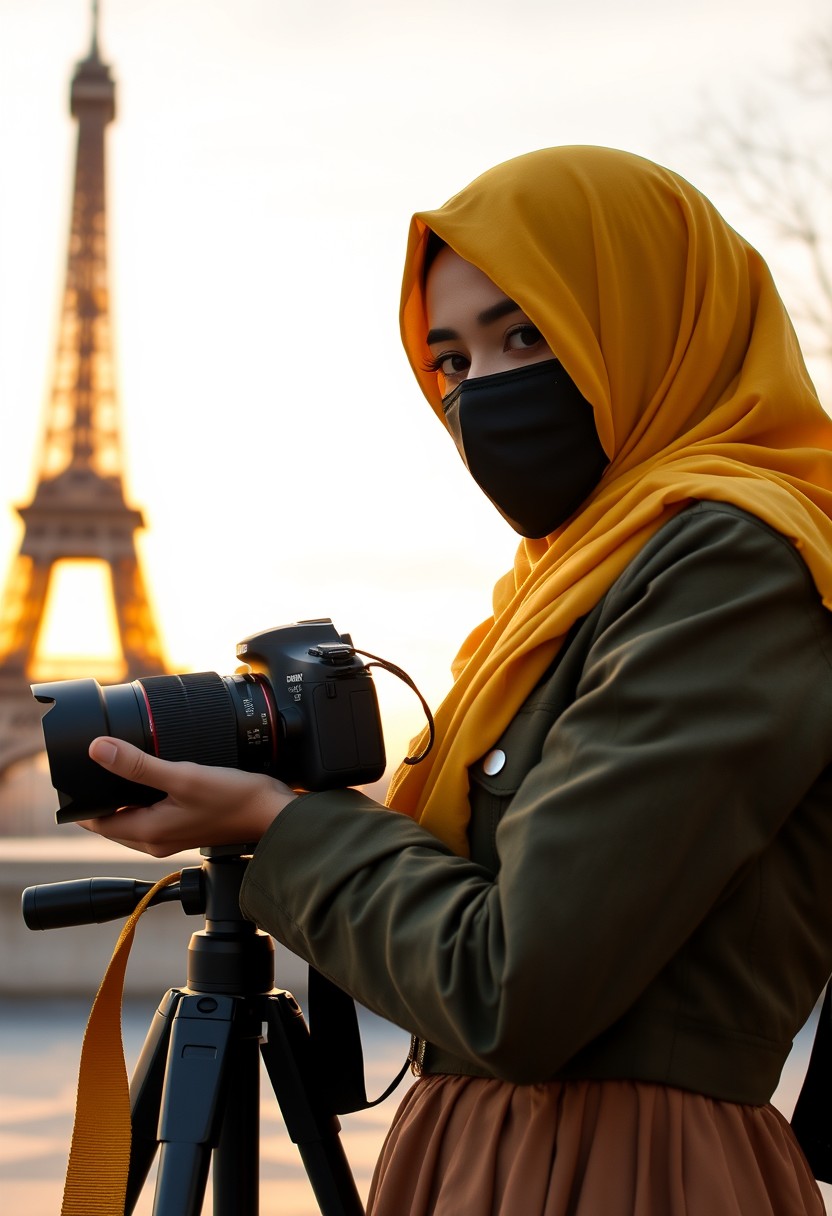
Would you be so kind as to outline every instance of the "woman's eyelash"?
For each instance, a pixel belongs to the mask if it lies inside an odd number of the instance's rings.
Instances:
[[[521,334],[525,334],[532,337],[532,342],[530,345],[535,343],[543,337],[538,327],[529,322],[525,322],[511,329],[506,336],[506,341]]]
[[[468,364],[468,358],[458,352],[446,351],[422,363],[423,370],[429,373],[440,373],[446,375],[460,374],[463,369],[459,367],[454,367],[453,360],[459,359],[467,368]]]

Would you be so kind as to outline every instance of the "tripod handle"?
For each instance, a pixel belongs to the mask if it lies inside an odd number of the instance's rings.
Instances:
[[[25,889],[22,895],[22,916],[29,930],[42,930],[123,919],[132,913],[140,901],[155,885],[148,880],[106,877],[96,877],[34,886]],[[186,913],[198,913],[204,910],[200,879],[201,869],[182,870],[181,881],[161,890],[152,902],[159,903],[180,900]]]

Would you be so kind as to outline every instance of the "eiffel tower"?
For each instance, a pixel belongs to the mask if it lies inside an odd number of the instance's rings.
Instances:
[[[99,52],[97,0],[93,0],[90,54],[76,65],[70,89],[70,112],[79,123],[68,253],[55,362],[38,460],[35,495],[28,504],[16,508],[25,528],[0,607],[0,776],[13,763],[42,751],[41,712],[29,689],[49,585],[57,562],[95,558],[109,566],[116,625],[123,658],[121,680],[165,672],[166,666],[135,545],[135,533],[144,526],[141,510],[128,505],[125,497],[107,282],[105,175],[105,129],[115,116],[115,83]],[[38,664],[38,680],[62,678],[66,671],[51,673]],[[77,674],[96,677],[94,669]]]

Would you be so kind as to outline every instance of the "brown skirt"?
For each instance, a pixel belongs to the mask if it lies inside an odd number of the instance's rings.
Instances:
[[[367,1216],[803,1216],[824,1216],[824,1201],[786,1121],[772,1106],[738,1105],[667,1087],[638,1082],[593,1081],[517,1086],[495,1080],[439,1075],[422,1079],[407,1092],[384,1144],[370,1192]]]

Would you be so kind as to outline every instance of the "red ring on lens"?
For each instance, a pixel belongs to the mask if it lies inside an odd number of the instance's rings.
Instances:
[[[134,689],[137,684],[141,691],[146,708],[150,733],[155,755],[159,757],[159,744],[152,710],[145,687],[139,679],[134,682]]]
[[[277,725],[272,698],[271,684],[266,676],[258,673],[252,673],[253,681],[262,687],[266,708],[267,715],[269,722],[272,742],[271,745],[271,758],[273,762],[276,759],[277,753]]]

